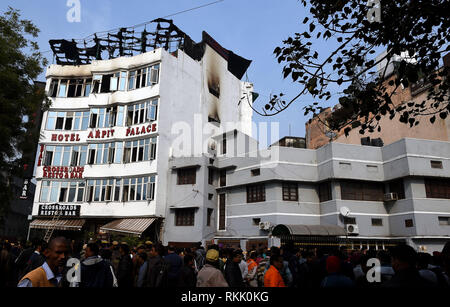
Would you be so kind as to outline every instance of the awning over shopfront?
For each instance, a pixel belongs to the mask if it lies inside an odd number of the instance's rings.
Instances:
[[[39,229],[49,229],[53,228],[56,230],[77,231],[81,231],[82,228],[86,220],[82,219],[64,219],[54,220],[38,219],[34,219],[30,224],[30,228]]]
[[[334,225],[288,225],[280,224],[275,226],[272,232],[272,236],[290,235],[299,236],[346,236],[345,228]]]
[[[102,231],[109,233],[115,233],[140,237],[142,234],[157,218],[128,218],[124,219],[118,219],[111,222],[99,228],[101,232]]]

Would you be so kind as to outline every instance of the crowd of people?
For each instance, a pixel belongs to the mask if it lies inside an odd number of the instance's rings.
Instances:
[[[326,248],[300,249],[290,245],[268,248],[260,246],[248,252],[216,245],[209,245],[206,249],[199,243],[192,248],[178,248],[148,241],[137,246],[130,246],[126,243],[99,241],[86,244],[57,237],[47,243],[41,240],[36,240],[27,244],[1,242],[0,261],[0,287],[81,287],[85,288],[132,287],[173,288],[200,287],[228,287],[239,288],[278,287],[311,288],[354,287],[358,288],[385,287],[427,287],[450,288],[450,241],[445,245],[442,252],[426,253],[418,253],[409,245],[398,245],[388,250],[349,250],[344,247],[333,249]],[[369,260],[374,259],[380,264],[378,280]]]

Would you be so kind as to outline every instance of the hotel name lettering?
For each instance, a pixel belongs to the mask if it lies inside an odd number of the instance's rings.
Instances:
[[[67,179],[82,179],[83,177],[84,167],[71,167],[51,166],[44,166],[43,171],[43,178]]]
[[[39,211],[38,215],[41,216],[51,216],[60,215],[64,217],[79,217],[80,215],[80,210],[81,206],[79,205],[70,205],[50,204],[46,204],[44,205],[39,205]]]
[[[148,134],[154,132],[156,132],[157,128],[157,123],[152,123],[154,124],[150,124],[137,127],[127,127],[126,133],[125,137],[130,137]],[[51,134],[51,142],[81,142],[80,135],[76,133],[70,133],[66,134]],[[101,139],[114,137],[115,131],[114,129],[110,129],[106,130],[93,130],[88,133],[87,139]]]

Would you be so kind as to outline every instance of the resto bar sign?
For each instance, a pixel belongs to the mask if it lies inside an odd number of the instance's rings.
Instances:
[[[82,179],[83,177],[84,167],[66,167],[44,166],[43,171],[43,178],[67,179]]]
[[[63,217],[79,217],[80,215],[80,210],[81,206],[79,205],[70,205],[50,204],[46,204],[44,205],[39,205],[39,210],[38,215],[41,216],[51,216],[60,215]]]

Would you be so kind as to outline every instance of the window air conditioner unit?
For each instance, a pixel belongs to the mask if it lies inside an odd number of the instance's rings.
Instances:
[[[352,235],[357,235],[359,234],[359,230],[358,225],[354,224],[347,224],[346,226],[346,230],[347,234]]]
[[[398,200],[398,196],[397,193],[388,193],[384,195],[384,201],[388,202],[389,201],[394,201]]]
[[[270,222],[260,222],[259,225],[259,229],[262,230],[270,230],[271,224]]]

